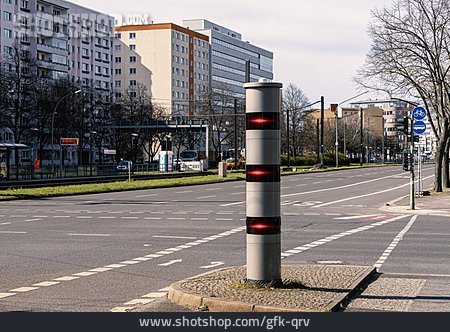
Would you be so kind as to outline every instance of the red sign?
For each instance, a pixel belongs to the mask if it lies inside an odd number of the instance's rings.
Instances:
[[[77,138],[61,138],[61,145],[79,145],[79,139]]]

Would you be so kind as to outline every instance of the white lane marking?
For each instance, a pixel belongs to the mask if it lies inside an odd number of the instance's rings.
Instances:
[[[376,263],[375,262],[374,266],[377,270],[378,271],[387,259],[391,253],[402,239],[415,222],[417,220],[418,216],[416,215],[412,217],[410,221],[397,235],[389,246],[380,257]]]
[[[144,214],[144,212],[138,211],[131,211],[128,213],[133,214]]]
[[[0,299],[16,295],[16,293],[0,293]]]
[[[231,221],[234,219],[230,218],[217,218],[214,220],[219,221]]]
[[[99,272],[81,272],[79,273],[72,274],[74,275],[72,276],[85,277],[97,274]]]
[[[65,216],[53,216],[53,218],[71,218],[71,216],[63,215]]]
[[[314,182],[313,184],[321,184],[321,182],[319,180],[318,182]]]
[[[167,294],[168,293],[163,291],[161,292],[152,292],[147,294],[141,297],[144,298],[161,298],[166,296]]]
[[[222,188],[208,188],[210,189],[206,189],[206,191],[213,191],[222,190]]]
[[[335,260],[336,261],[331,260],[329,261],[317,261],[318,264],[334,265],[344,264],[343,263],[343,261]]]
[[[222,261],[219,261],[215,262],[211,262],[211,264],[209,265],[202,266],[199,268],[204,269],[209,269],[217,267],[225,264],[226,263]]]
[[[347,185],[339,186],[331,188],[327,188],[318,190],[297,193],[282,195],[281,198],[303,195],[328,191],[341,189],[360,185],[377,181],[384,180],[384,179],[391,178],[398,175],[397,173],[396,175],[392,175],[375,179],[360,182]],[[241,202],[237,202],[220,205],[222,207],[232,206],[237,205],[244,204],[247,202],[243,201]]]
[[[37,216],[31,216],[34,218],[48,218],[48,216],[43,215],[45,216],[41,216],[35,215]],[[31,220],[34,221],[36,220]]]
[[[119,211],[108,211],[109,214],[122,214],[125,212]]]
[[[93,219],[93,217],[91,216],[78,216],[75,218],[80,219]]]
[[[125,305],[140,305],[138,304],[144,305],[152,302],[156,300],[154,299],[134,299],[136,300],[132,300],[124,304]]]
[[[138,264],[139,262],[140,261],[128,260],[126,261],[120,262],[120,264],[131,265]]]
[[[337,234],[329,236],[325,238],[314,241],[308,244],[303,245],[286,251],[282,254],[283,258],[288,257],[319,246],[330,242],[337,239],[357,233],[362,232],[367,230],[365,225],[364,227],[361,227]],[[379,226],[409,217],[409,215],[404,215],[402,216],[397,216],[393,218],[386,220],[381,223],[377,223]],[[376,227],[373,223],[371,228]]]
[[[209,219],[207,218],[191,218],[191,220],[196,221],[206,221]]]
[[[238,192],[234,193],[229,194],[231,195],[241,195],[246,193],[244,192]]]
[[[321,214],[317,213],[304,213],[305,216],[318,216]]]
[[[170,286],[167,287],[163,288],[162,288],[157,291],[161,292],[169,292],[170,288]]]
[[[367,197],[384,193],[400,189],[406,187],[410,185],[409,183],[403,185],[392,188],[386,189],[381,191],[369,193],[367,194],[350,197],[343,199],[338,200],[314,206],[313,208],[318,208],[331,205],[334,204],[343,202],[356,199],[361,198]],[[425,177],[424,180],[434,177],[434,174],[433,176]]]
[[[17,293],[23,293],[31,291],[38,289],[40,288],[38,287],[22,287],[14,289],[13,289],[8,292]]]
[[[349,220],[365,218],[380,216],[377,214],[373,214],[371,215],[359,215],[355,216],[345,217],[333,218],[336,220]]]
[[[108,234],[87,234],[73,233],[69,233],[66,235],[71,236],[77,236],[94,237],[109,237],[112,235]]]
[[[152,211],[149,213],[154,214],[164,214],[167,212],[161,211]]]
[[[30,219],[23,221],[26,222],[30,222],[39,221],[42,219],[38,218],[34,218],[36,219]]]
[[[42,282],[35,284],[31,285],[33,286],[40,287],[47,287],[55,285],[60,283],[61,282],[51,281],[44,281],[46,282]]]
[[[215,195],[210,195],[212,196],[207,196],[199,197],[195,198],[200,200],[203,199],[214,198],[217,196]]]
[[[171,251],[161,251],[157,253],[144,256],[146,258],[157,258],[162,257],[165,255],[173,254],[179,250],[188,248],[212,241],[220,237],[227,236],[246,230],[246,226],[242,226],[217,235],[208,237],[203,240],[199,240],[195,242],[190,242],[172,249]],[[70,276],[66,276],[53,279],[53,281],[71,281],[79,279],[83,276],[87,276],[111,270],[128,266],[130,266],[126,264],[113,264],[95,269],[92,269],[86,272],[81,272]],[[37,287],[23,287],[18,289],[21,290],[34,289]],[[131,261],[137,261],[137,263],[144,261],[142,258],[136,258]],[[6,296],[13,296],[9,293],[3,293],[8,295]],[[176,260],[176,262],[183,260]]]
[[[81,277],[75,276],[64,276],[66,277],[62,277],[53,279],[55,281],[71,281],[79,279]]]
[[[27,232],[13,231],[0,231],[0,234],[28,234]]]
[[[143,219],[147,220],[160,220],[163,218],[159,217],[147,217]]]
[[[157,238],[174,239],[182,239],[195,240],[198,238],[194,237],[190,237],[174,236],[153,236],[153,238]]]
[[[175,194],[181,194],[192,193],[195,191],[178,191],[180,192],[175,192]]]
[[[181,263],[182,261],[182,259],[175,259],[177,260],[172,260],[168,262],[160,264],[158,264],[158,266],[167,267],[177,263]]]
[[[11,225],[11,222],[3,222],[5,223],[1,223],[0,225]]]
[[[186,218],[182,218],[168,217],[170,218],[166,218],[166,220],[186,220]]]
[[[151,260],[153,258],[143,257],[140,257],[132,259],[132,261],[143,262]]]
[[[149,197],[157,196],[157,194],[145,194],[147,195],[142,195],[136,196],[136,198],[140,198]]]
[[[121,219],[132,220],[136,220],[140,218],[138,217],[121,217]]]
[[[116,219],[116,217],[111,217],[105,216],[107,217],[103,216],[98,218],[101,219]]]

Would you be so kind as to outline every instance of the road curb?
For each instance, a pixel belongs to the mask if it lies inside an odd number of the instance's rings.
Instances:
[[[206,309],[213,312],[300,312],[319,312],[319,310],[289,308],[280,306],[266,306],[243,302],[198,295],[185,292],[182,288],[182,284],[200,276],[195,276],[175,283],[170,286],[168,295],[168,299],[174,303],[196,309]],[[325,308],[322,312],[332,312],[341,310],[343,306],[353,295],[359,291],[362,285],[368,282],[376,272],[375,267],[369,267],[361,274],[349,288],[347,292],[340,295]],[[205,273],[201,275],[204,276],[232,268],[224,268]]]

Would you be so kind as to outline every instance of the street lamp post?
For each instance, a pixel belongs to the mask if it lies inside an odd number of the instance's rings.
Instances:
[[[82,90],[77,90],[77,91],[70,93],[64,96],[59,100],[54,109],[52,114],[51,129],[51,159],[52,173],[54,176],[54,120],[57,109],[61,102],[70,96],[78,94],[82,92]],[[60,159],[60,163],[62,162]]]
[[[139,136],[135,133],[131,133],[130,138],[131,136],[131,171],[134,175],[134,166],[135,160],[134,162],[135,157],[134,150],[134,138]]]

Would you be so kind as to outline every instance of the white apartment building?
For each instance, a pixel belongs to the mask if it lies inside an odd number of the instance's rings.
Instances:
[[[1,18],[0,23],[0,56],[4,61],[14,48],[28,53],[30,57],[36,59],[37,71],[40,76],[55,78],[69,75],[73,82],[85,86],[91,85],[106,91],[112,87],[113,77],[113,42],[114,18],[98,12],[67,1],[59,0],[1,0],[0,5]]]
[[[212,89],[223,89],[225,86],[236,98],[245,98],[245,90],[242,85],[246,82],[246,61],[250,60],[250,82],[258,81],[261,77],[272,81],[273,77],[273,53],[260,47],[254,45],[247,41],[242,40],[242,34],[204,19],[193,19],[191,20],[183,20],[182,25],[187,28],[208,36],[211,46],[211,67]]]
[[[145,86],[153,102],[166,108],[167,112],[173,117],[193,116],[195,112],[194,101],[210,90],[210,51],[209,38],[204,35],[171,23],[166,24],[158,24],[127,26],[117,27],[115,32],[115,52],[114,56],[115,68],[115,81],[116,97],[120,98],[125,93],[136,94],[137,85]]]

